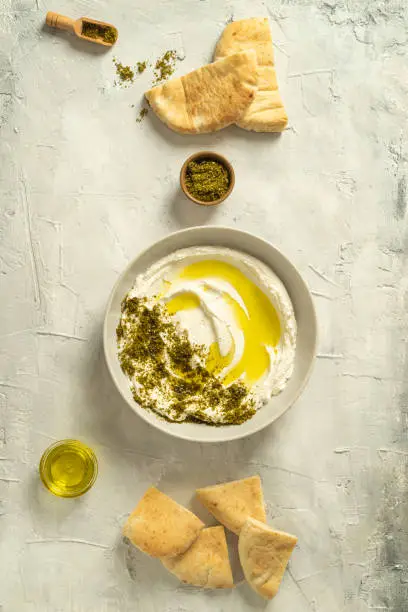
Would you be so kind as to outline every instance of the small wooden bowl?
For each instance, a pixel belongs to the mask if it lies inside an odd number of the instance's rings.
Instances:
[[[181,169],[180,176],[180,182],[181,188],[185,195],[194,203],[205,206],[212,206],[217,205],[224,201],[231,193],[235,184],[235,175],[234,170],[230,162],[223,156],[217,153],[210,151],[201,151],[190,156],[184,163]],[[186,185],[186,173],[188,164],[193,161],[202,161],[204,160],[213,160],[219,162],[227,169],[229,176],[229,187],[226,193],[219,199],[212,201],[202,201],[196,198],[192,195],[189,192]]]

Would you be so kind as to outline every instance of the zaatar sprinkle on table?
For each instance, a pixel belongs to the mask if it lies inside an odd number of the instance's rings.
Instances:
[[[115,84],[117,83],[121,85],[126,85],[134,83],[134,76],[135,76],[134,72],[130,66],[125,66],[121,63],[115,58],[112,59],[116,69],[116,73],[118,80]]]
[[[177,54],[175,50],[168,50],[157,60],[154,69],[154,80],[153,85],[157,85],[166,80],[174,73],[176,60],[177,60]]]
[[[153,65],[153,86],[157,85],[166,80],[174,73],[175,68],[175,64],[178,58],[176,50],[168,50],[160,57],[156,61]],[[150,64],[147,60],[143,61],[138,61],[134,67],[124,65],[115,58],[113,60],[115,65],[118,81],[114,84],[125,85],[134,84],[135,74],[143,74]]]
[[[144,118],[148,113],[148,109],[146,108],[142,108],[139,113],[136,119],[137,124],[138,123],[142,122],[142,121]]]

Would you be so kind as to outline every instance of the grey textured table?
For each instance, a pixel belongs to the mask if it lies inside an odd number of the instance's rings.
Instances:
[[[128,612],[182,612],[263,610],[293,612],[404,611],[408,609],[408,537],[407,252],[408,19],[406,3],[374,0],[325,1],[195,0],[99,0],[62,0],[51,5],[43,0],[0,0],[0,274],[1,290],[0,471],[0,609],[5,612]],[[152,430],[124,405],[109,379],[101,351],[101,324],[108,295],[121,270],[138,251],[169,232],[192,225],[213,223],[246,229],[269,239],[299,267],[315,296],[320,328],[319,355],[312,379],[299,402],[269,429],[244,441],[217,446],[182,443]],[[154,483],[184,502],[195,486],[259,472],[263,479],[270,521],[299,535],[299,544],[276,600],[263,603],[245,585],[230,592],[202,593],[180,586],[158,563],[127,550],[119,537],[123,520],[147,486]],[[178,75],[209,61],[218,36],[230,18],[270,15],[280,87],[291,125],[281,137],[252,134],[233,128],[202,137],[183,137],[170,132],[150,113],[140,125],[135,120],[143,92],[151,84],[151,73],[145,73],[128,89],[115,87],[112,55],[42,27],[48,8],[77,18],[84,14],[116,23],[121,35],[114,54],[125,64],[156,57],[173,46],[184,59],[177,66]],[[94,488],[80,500],[61,500],[49,495],[39,483],[37,465],[42,452],[52,441],[71,436],[90,442],[100,459],[100,475]],[[210,146],[233,160],[238,179],[232,198],[214,211],[190,205],[178,191],[178,171],[187,154]]]

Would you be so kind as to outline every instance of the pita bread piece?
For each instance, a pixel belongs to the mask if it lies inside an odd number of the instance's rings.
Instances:
[[[153,557],[162,557],[179,555],[186,551],[197,537],[204,525],[201,520],[188,510],[154,487],[150,487],[146,492],[135,509],[128,518],[122,533],[139,549]]]
[[[187,551],[181,556],[168,559],[162,559],[163,565],[183,582],[195,586],[205,588],[233,588],[233,580],[229,558],[224,528],[220,526],[204,528],[200,533],[198,537]]]
[[[195,493],[201,502],[219,522],[238,535],[243,525],[249,516],[265,522],[266,518],[262,488],[261,481],[259,476],[254,476],[248,478],[199,489]]]
[[[158,117],[171,129],[177,132],[194,134],[212,132],[219,130],[238,121],[254,99],[257,87],[256,64],[256,54],[252,49],[239,53],[231,54],[227,57],[213,63],[204,66],[182,77],[173,79],[146,92],[145,96]]]
[[[296,536],[275,530],[255,519],[249,518],[242,529],[239,538],[239,556],[245,577],[251,587],[261,596],[268,599],[273,598],[277,593],[290,557],[297,542]]]
[[[251,49],[255,50],[257,55],[257,63],[258,89],[253,101],[246,111],[236,123],[244,129],[262,132],[280,132],[286,127],[288,119],[278,89],[274,60],[272,41],[268,18],[253,18],[230,23],[225,29],[217,45],[215,53],[215,60],[240,51]]]

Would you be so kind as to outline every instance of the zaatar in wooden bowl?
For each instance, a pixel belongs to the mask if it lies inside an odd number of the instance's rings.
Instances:
[[[221,203],[229,196],[233,189],[235,182],[235,174],[231,163],[223,156],[217,153],[210,151],[201,151],[190,156],[185,162],[182,167],[180,175],[180,184],[183,191],[188,198],[195,203],[206,206],[213,206]]]

